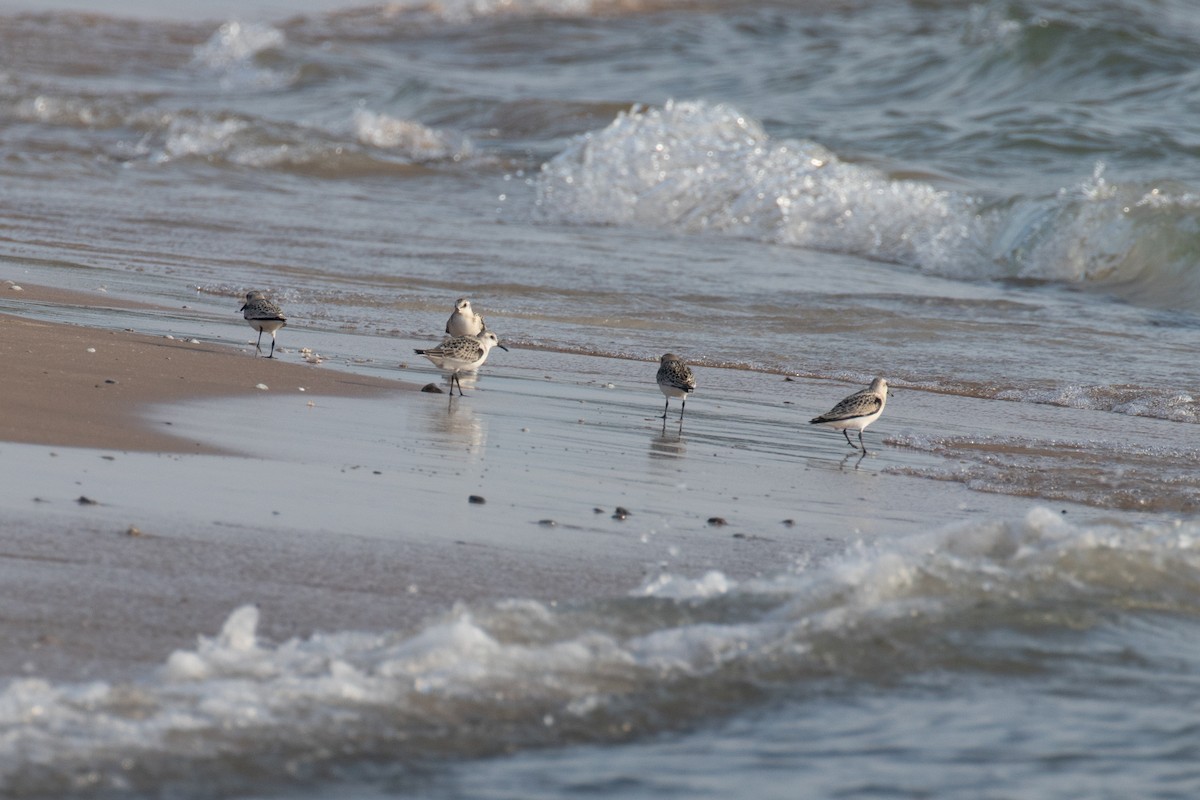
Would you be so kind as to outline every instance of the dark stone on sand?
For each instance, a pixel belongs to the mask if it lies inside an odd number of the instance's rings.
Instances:
[[[477,495],[470,495],[468,499],[470,504],[483,504],[487,502],[484,497]]]
[[[546,527],[557,527],[558,523],[552,519],[543,519],[538,521],[538,525]]]
[[[76,502],[80,505],[97,505],[99,501],[96,501],[83,495],[81,495]]]
[[[712,517],[707,520],[707,523],[711,526],[723,526],[727,524],[727,522],[724,518],[718,517]]]
[[[444,393],[440,387],[433,383],[429,383],[422,387],[420,391],[430,393]]]
[[[628,510],[623,507],[617,507],[611,518],[618,520],[623,520],[627,518],[630,514]]]

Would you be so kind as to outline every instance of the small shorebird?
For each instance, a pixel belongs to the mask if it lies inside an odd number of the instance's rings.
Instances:
[[[259,335],[256,344],[256,355],[261,355],[261,337],[264,331],[270,333],[272,338],[271,352],[266,358],[273,358],[276,341],[276,331],[286,325],[286,318],[278,305],[265,297],[263,292],[256,290],[251,290],[245,296],[245,302],[239,310],[243,312],[244,318],[252,328],[258,331]]]
[[[450,337],[475,336],[484,332],[486,327],[483,317],[474,311],[469,300],[465,298],[459,298],[455,303],[455,307],[447,322],[445,330]]]
[[[656,381],[666,400],[662,417],[665,426],[670,397],[682,397],[680,419],[680,424],[682,424],[686,403],[686,397],[696,388],[696,380],[690,368],[677,356],[671,353],[665,353],[660,360],[660,367],[656,376]]]
[[[863,454],[867,453],[863,439],[863,430],[880,417],[884,409],[888,393],[888,384],[884,378],[876,377],[868,388],[855,393],[843,399],[828,412],[810,420],[810,424],[822,425],[842,431],[849,445],[855,447],[848,434],[850,428],[858,431],[859,446]]]
[[[495,333],[487,331],[476,335],[455,337],[448,339],[436,347],[414,350],[418,354],[423,355],[439,368],[450,373],[451,383],[450,395],[453,396],[454,385],[458,385],[460,397],[463,393],[458,376],[460,372],[475,370],[485,362],[492,347],[499,347],[507,352],[508,348],[500,343]]]

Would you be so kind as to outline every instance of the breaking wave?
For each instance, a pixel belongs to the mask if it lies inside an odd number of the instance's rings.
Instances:
[[[1034,509],[1024,519],[966,523],[901,540],[858,545],[843,555],[768,578],[738,581],[715,571],[699,578],[661,575],[627,597],[566,608],[519,599],[481,608],[458,607],[413,632],[334,632],[272,644],[257,636],[258,610],[246,606],[231,613],[219,634],[172,655],[143,681],[58,684],[36,678],[13,679],[0,694],[0,789],[9,797],[87,792],[160,792],[183,785],[202,767],[212,795],[272,785],[311,785],[354,762],[396,772],[429,758],[485,756],[506,749],[621,741],[729,715],[767,701],[802,700],[824,678],[895,680],[929,670],[1010,674],[1014,669],[1059,670],[1092,658],[1087,642],[1076,637],[1068,651],[1061,650],[1062,635],[1125,623],[1149,612],[1194,618],[1200,610],[1200,527],[1195,523],[1074,526],[1049,509]],[[1024,637],[1018,651],[1002,644],[1006,631]]]
[[[551,17],[570,19],[655,12],[673,8],[703,7],[703,3],[693,0],[395,0],[387,3],[333,12],[317,20],[308,22],[331,27],[343,36],[385,37],[395,35],[395,31],[408,29],[414,23],[437,24],[463,24],[481,20],[501,18]]]
[[[224,24],[202,45],[195,48],[193,62],[197,66],[217,74],[224,88],[281,88],[293,82],[298,74],[294,71],[265,65],[261,60],[264,55],[283,50],[287,42],[286,36],[281,30],[265,24],[231,21]]]
[[[10,112],[16,119],[66,127],[129,132],[129,136],[107,144],[110,158],[122,161],[147,161],[160,164],[185,159],[201,159],[214,163],[266,169],[304,169],[331,177],[419,165],[463,162],[476,157],[476,150],[467,136],[359,108],[349,113],[344,126],[330,129],[263,119],[244,114],[177,111],[147,107],[144,98],[103,98],[42,93],[14,101]]]
[[[772,138],[759,123],[729,105],[673,101],[660,108],[636,107],[619,115],[606,129],[582,135],[541,168],[536,204],[540,218],[554,223],[644,226],[691,233],[717,233],[892,262],[955,279],[1040,281],[1095,286],[1153,305],[1200,307],[1200,202],[1189,188],[1165,183],[1148,186],[1118,186],[1105,179],[1103,163],[1081,184],[1042,198],[992,198],[942,181],[914,179],[872,165],[847,162],[817,142]]]

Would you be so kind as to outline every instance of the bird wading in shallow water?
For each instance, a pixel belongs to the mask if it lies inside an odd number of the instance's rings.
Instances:
[[[483,317],[474,311],[469,300],[465,298],[459,298],[455,303],[455,307],[446,324],[445,332],[451,337],[474,336],[481,334],[487,329]]]
[[[286,318],[277,304],[266,298],[263,292],[256,290],[251,290],[245,296],[245,301],[240,310],[248,324],[259,333],[256,343],[256,355],[261,355],[261,337],[264,332],[270,333],[272,338],[271,352],[266,358],[273,358],[276,341],[276,332],[286,325]]]
[[[843,399],[829,411],[810,420],[810,424],[827,426],[842,431],[849,446],[855,447],[847,432],[852,429],[858,431],[859,447],[864,455],[868,452],[863,441],[863,430],[881,416],[885,406],[888,393],[888,384],[884,378],[876,377],[868,388],[855,393]]]
[[[680,425],[682,425],[687,396],[696,389],[696,380],[690,368],[677,356],[671,353],[665,353],[660,360],[660,366],[656,376],[656,381],[666,400],[662,417],[665,426],[670,397],[681,397]]]
[[[463,395],[458,373],[476,369],[485,362],[492,347],[499,347],[507,352],[508,348],[500,343],[495,333],[487,331],[476,335],[455,337],[448,339],[436,347],[421,349],[415,349],[415,353],[424,356],[440,369],[450,373],[451,386],[449,394],[452,398],[454,386],[458,384],[459,396]]]

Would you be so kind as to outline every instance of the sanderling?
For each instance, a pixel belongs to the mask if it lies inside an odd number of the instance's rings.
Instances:
[[[662,417],[665,425],[670,397],[677,397],[682,398],[680,418],[680,425],[682,423],[686,402],[686,397],[696,388],[696,380],[690,368],[677,356],[671,353],[666,353],[660,359],[661,365],[656,376],[656,381],[666,400]]]
[[[258,339],[256,343],[256,354],[261,354],[261,337],[263,332],[271,333],[272,339],[271,353],[267,358],[273,358],[276,341],[276,331],[286,325],[286,318],[278,305],[265,297],[262,291],[252,290],[245,295],[245,303],[239,310],[243,312],[245,319],[251,327],[259,332]]]
[[[876,377],[868,388],[855,393],[843,399],[828,412],[810,420],[810,424],[824,425],[842,431],[849,445],[854,447],[847,431],[852,428],[858,431],[859,445],[864,455],[868,452],[863,441],[863,430],[881,416],[884,409],[888,393],[888,385],[885,379]]]
[[[436,347],[414,350],[418,354],[423,355],[442,370],[450,372],[451,380],[450,393],[452,397],[454,385],[458,385],[460,397],[463,391],[458,376],[460,372],[474,370],[484,363],[491,348],[497,346],[506,351],[509,349],[500,343],[495,333],[487,331],[476,335],[455,337],[448,339]]]
[[[465,298],[459,298],[455,303],[455,307],[447,322],[445,330],[450,337],[476,336],[484,332],[486,327],[483,317],[474,311],[469,300]]]

